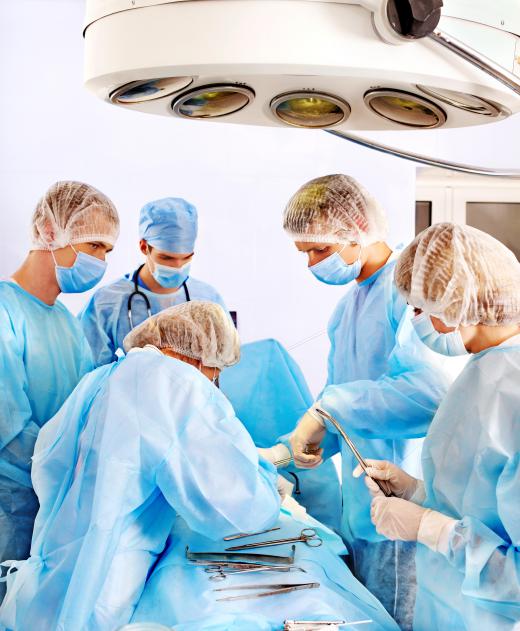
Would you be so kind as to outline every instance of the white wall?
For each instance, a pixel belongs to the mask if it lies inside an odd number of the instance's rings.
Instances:
[[[217,286],[230,307],[238,310],[241,336],[247,341],[272,335],[288,346],[325,329],[328,317],[344,289],[325,286],[312,279],[304,261],[281,231],[280,216],[286,200],[305,180],[328,173],[344,172],[359,178],[387,207],[392,227],[391,242],[406,241],[413,237],[414,165],[361,149],[321,132],[253,128],[183,121],[126,112],[97,100],[82,88],[82,31],[83,2],[73,0],[0,0],[0,63],[3,96],[0,100],[0,159],[1,223],[0,276],[9,276],[22,260],[29,245],[26,236],[31,213],[39,196],[56,179],[80,179],[98,187],[115,201],[122,219],[122,235],[110,260],[106,281],[134,268],[140,261],[137,245],[137,220],[139,208],[148,200],[168,195],[185,197],[199,207],[200,235],[192,274]],[[325,335],[297,348],[292,352],[302,366],[314,391],[322,386],[328,344]],[[84,296],[68,296],[64,301],[75,311],[83,304]]]

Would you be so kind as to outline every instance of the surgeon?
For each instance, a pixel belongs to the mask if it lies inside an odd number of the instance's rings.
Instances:
[[[0,283],[0,561],[28,557],[34,519],[38,506],[32,487],[30,474],[33,449],[39,430],[57,411],[85,373],[94,368],[89,345],[76,319],[57,298],[62,293],[84,292],[100,281],[105,271],[107,253],[111,251],[119,233],[119,220],[115,207],[106,196],[91,186],[80,182],[64,181],[53,185],[38,203],[32,219],[32,247],[22,266],[7,280]],[[0,601],[5,591],[5,583],[0,583]]]
[[[341,448],[343,508],[341,532],[350,549],[350,563],[354,574],[382,603],[403,629],[411,629],[415,595],[414,542],[390,542],[377,533],[370,519],[370,498],[361,481],[351,477],[357,462],[332,425],[326,427],[314,407],[320,407],[336,418],[364,457],[390,460],[403,464],[410,472],[419,469],[421,437],[425,435],[438,405],[447,390],[448,382],[432,352],[420,343],[411,326],[411,314],[403,297],[399,295],[392,280],[397,256],[386,243],[387,221],[382,207],[357,181],[345,175],[330,175],[310,181],[299,189],[289,202],[284,213],[284,228],[308,261],[309,270],[319,281],[331,285],[349,285],[329,323],[330,348],[327,384],[319,399],[301,419],[289,440],[295,463],[304,468],[313,468]]]
[[[392,540],[419,543],[417,547],[417,597],[414,625],[416,631],[439,629],[475,630],[482,629],[497,631],[518,629],[520,620],[520,265],[512,252],[491,236],[472,227],[441,223],[424,230],[401,254],[395,270],[396,283],[403,296],[415,309],[414,326],[425,345],[443,355],[470,354],[471,358],[441,404],[428,431],[422,454],[423,483],[389,462],[370,461],[369,475],[388,482],[396,498],[375,497],[372,503],[372,519],[379,533]],[[375,493],[373,482],[368,481],[369,488]]]
[[[197,209],[182,198],[165,198],[146,204],[141,210],[139,224],[140,249],[146,261],[135,270],[109,285],[101,288],[94,294],[80,315],[81,323],[91,346],[96,367],[116,360],[116,350],[122,349],[124,338],[132,328],[143,322],[149,316],[169,307],[195,299],[215,302],[226,308],[220,295],[212,286],[190,276],[190,267],[193,259],[198,227]]]
[[[0,612],[0,623],[12,631],[47,629],[105,631],[118,628],[130,620],[149,573],[166,544],[177,514],[195,531],[214,540],[239,532],[252,532],[269,528],[278,517],[280,504],[274,466],[258,458],[257,449],[226,398],[216,386],[221,370],[239,361],[239,339],[231,320],[219,304],[194,300],[163,311],[133,330],[123,341],[127,356],[86,376],[56,416],[43,429],[36,444],[32,475],[40,506],[33,537],[30,558],[19,565]]]

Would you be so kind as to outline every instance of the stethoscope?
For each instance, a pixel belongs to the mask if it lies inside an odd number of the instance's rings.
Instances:
[[[135,270],[132,276],[132,281],[134,285],[134,291],[129,295],[127,303],[128,317],[131,331],[134,327],[132,312],[132,301],[137,296],[141,297],[145,303],[148,317],[152,317],[151,306],[148,296],[140,290],[138,283],[138,276],[145,264],[143,264]],[[187,285],[185,281],[182,285],[185,294],[186,302],[190,302],[191,299]]]

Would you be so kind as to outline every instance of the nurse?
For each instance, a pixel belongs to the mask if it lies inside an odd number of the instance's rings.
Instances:
[[[433,353],[420,343],[410,324],[411,315],[404,298],[398,294],[392,279],[397,256],[386,243],[387,223],[385,214],[379,203],[353,178],[343,175],[330,175],[307,182],[289,201],[284,214],[284,228],[297,247],[307,257],[310,272],[320,281],[332,285],[349,285],[346,294],[340,301],[329,323],[330,350],[327,383],[316,404],[334,416],[353,439],[363,456],[397,461],[413,472],[419,465],[421,441],[448,386],[448,380],[441,371]],[[370,499],[361,481],[351,477],[357,463],[344,443],[338,443],[337,431],[332,425],[325,427],[312,406],[299,422],[290,439],[295,463],[302,467],[315,467],[341,448],[343,477],[343,508],[341,532],[351,551],[350,561],[354,575],[378,598],[403,629],[411,629],[415,596],[415,543],[389,541],[377,533],[370,519]],[[327,435],[323,448],[313,455],[307,453],[318,448]]]
[[[65,181],[54,184],[39,202],[32,218],[32,246],[27,258],[9,280],[0,283],[0,561],[28,557],[34,519],[38,506],[32,487],[30,473],[34,444],[40,428],[56,413],[85,373],[93,368],[90,348],[77,320],[57,298],[62,293],[78,293],[92,288],[103,276],[106,266],[105,257],[112,249],[119,232],[119,220],[115,207],[107,197],[91,186],[79,182]],[[0,582],[0,601],[5,591],[5,584]]]
[[[255,446],[227,400],[215,385],[222,369],[239,361],[239,339],[230,317],[218,304],[194,300],[160,312],[132,331],[123,344],[128,356],[87,374],[55,417],[41,431],[35,448],[32,477],[40,505],[33,536],[30,559],[19,564],[0,611],[0,623],[12,631],[33,631],[37,629],[106,631],[118,628],[130,620],[150,572],[169,537],[180,537],[172,528],[178,514],[193,530],[213,540],[238,532],[253,532],[270,527],[279,515],[280,500],[276,487],[276,471],[272,465],[259,459]]]
[[[144,321],[147,317],[169,307],[195,299],[215,302],[226,308],[220,295],[212,286],[190,276],[190,268],[193,258],[198,229],[197,209],[183,198],[167,198],[150,202],[141,209],[139,224],[140,249],[146,261],[135,270],[109,285],[101,288],[94,294],[80,315],[81,324],[91,346],[96,367],[117,360],[116,351],[123,348],[123,340],[131,329]]]
[[[396,266],[396,284],[403,296],[415,309],[414,326],[425,345],[443,355],[470,354],[471,358],[439,407],[425,439],[422,457],[424,483],[410,476],[391,463],[371,461],[370,476],[389,481],[396,498],[375,497],[372,503],[372,519],[379,533],[395,541],[417,542],[417,598],[414,623],[415,631],[438,629],[476,630],[481,629],[497,631],[517,629],[520,622],[520,265],[512,252],[491,236],[472,227],[444,223],[432,226],[419,235],[403,252]]]

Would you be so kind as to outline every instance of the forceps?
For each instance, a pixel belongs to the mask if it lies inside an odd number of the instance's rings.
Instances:
[[[205,567],[205,572],[213,575],[208,578],[213,581],[225,580],[229,576],[233,576],[236,574],[262,572],[268,571],[281,572],[300,571],[305,572],[305,570],[301,568],[288,566],[261,566],[250,568],[236,569],[218,566]]]
[[[323,541],[318,535],[315,529],[311,528],[304,528],[301,532],[299,536],[276,540],[267,541],[245,544],[238,546],[234,546],[226,549],[226,551],[233,551],[242,550],[279,545],[285,545],[283,544],[302,542],[311,547],[318,547],[322,545]]]
[[[304,631],[310,630],[315,631],[319,629],[337,629],[341,626],[352,626],[360,624],[366,624],[374,622],[370,619],[351,621],[341,620],[325,621],[327,620],[317,621],[291,620],[286,620],[284,624],[284,631],[295,631],[299,630]]]
[[[239,533],[227,536],[223,538],[224,541],[228,541],[238,539],[255,536],[258,535],[263,534],[281,529],[281,527],[275,527],[269,529],[253,533]]]
[[[267,590],[251,594],[225,597],[217,599],[217,601],[230,601],[243,600],[255,598],[259,598],[301,590],[319,588],[320,584],[316,582],[311,583],[281,584],[253,584],[251,585],[219,588],[212,590],[216,592],[234,590],[241,590],[258,589]]]
[[[389,489],[385,482],[371,477],[367,473],[367,464],[355,446],[336,419],[322,409],[315,407],[314,410],[323,418],[331,422],[331,423],[337,430],[352,452],[354,456],[367,476],[374,481],[386,497],[390,497],[394,495]]]

